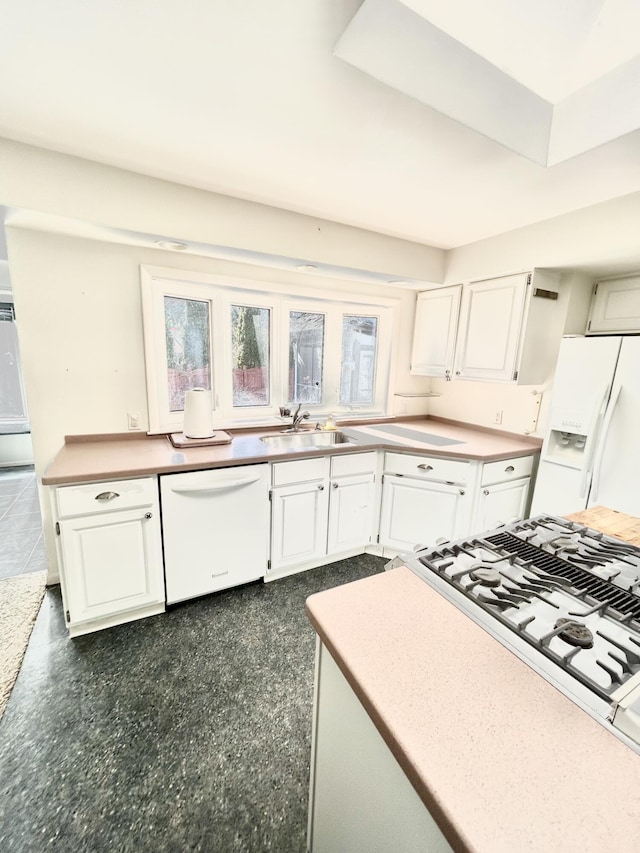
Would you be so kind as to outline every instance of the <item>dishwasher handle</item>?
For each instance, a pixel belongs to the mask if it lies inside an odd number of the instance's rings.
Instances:
[[[206,493],[226,491],[250,485],[258,481],[261,477],[257,476],[255,477],[243,478],[225,481],[208,485],[205,484],[197,485],[171,486],[171,490],[177,494],[202,493]]]

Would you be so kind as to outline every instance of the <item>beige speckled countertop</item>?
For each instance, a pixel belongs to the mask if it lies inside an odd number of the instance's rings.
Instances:
[[[307,601],[308,617],[453,848],[484,853],[575,851],[634,853],[640,849],[640,757],[404,566],[394,570],[316,594]]]
[[[123,435],[68,437],[65,444],[48,467],[42,479],[43,484],[51,485],[82,482],[211,468],[297,458],[304,456],[362,451],[383,448],[403,452],[422,452],[430,455],[488,461],[535,454],[540,450],[541,440],[432,418],[424,418],[356,426],[338,426],[353,439],[353,444],[283,452],[269,447],[259,440],[262,435],[277,434],[279,430],[232,432],[233,441],[229,444],[206,447],[173,448],[167,436],[149,436],[132,433]],[[389,426],[408,431],[411,435],[389,431]]]

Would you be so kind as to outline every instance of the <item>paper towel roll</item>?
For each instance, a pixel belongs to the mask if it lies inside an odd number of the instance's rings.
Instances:
[[[212,421],[212,404],[211,391],[201,388],[195,388],[185,392],[183,432],[186,437],[193,438],[207,438],[213,434]]]

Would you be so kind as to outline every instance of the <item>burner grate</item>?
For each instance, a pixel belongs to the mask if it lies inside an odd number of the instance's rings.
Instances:
[[[508,533],[502,532],[484,538],[485,541],[496,547],[514,554],[525,561],[530,562],[547,573],[565,578],[578,590],[613,608],[624,616],[633,619],[640,619],[640,600],[636,595],[621,589],[617,586],[559,558]]]

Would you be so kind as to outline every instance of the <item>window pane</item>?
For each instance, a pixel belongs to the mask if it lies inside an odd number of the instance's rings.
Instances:
[[[342,361],[340,388],[340,403],[349,404],[372,404],[374,399],[375,370],[377,337],[377,318],[361,316],[345,316],[343,318]]]
[[[232,333],[233,383],[233,407],[268,405],[270,400],[270,309],[232,305],[231,310]]]
[[[23,388],[20,358],[16,325],[13,319],[13,306],[9,303],[0,303],[0,433],[7,432],[20,432],[28,430],[28,418]]]
[[[211,390],[210,333],[209,302],[166,296],[164,298],[169,404],[170,411],[183,411],[185,391],[195,387]]]
[[[325,319],[324,314],[304,312],[290,312],[289,341],[289,402],[298,402],[321,403],[323,396],[322,381],[323,367],[324,325]]]

